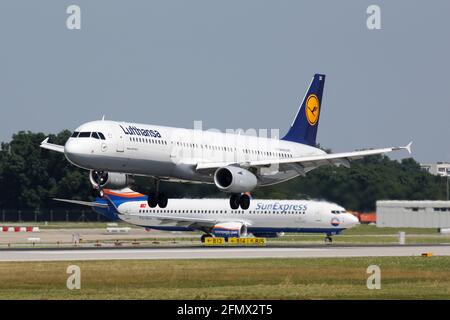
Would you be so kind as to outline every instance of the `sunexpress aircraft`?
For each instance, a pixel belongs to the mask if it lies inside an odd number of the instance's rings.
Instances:
[[[169,181],[203,183],[215,184],[219,190],[230,194],[229,204],[232,209],[240,208],[245,210],[250,208],[250,198],[247,193],[257,187],[272,185],[297,177],[323,165],[349,166],[351,160],[358,159],[370,155],[381,154],[403,149],[411,153],[411,143],[405,146],[341,153],[328,154],[324,151],[316,147],[316,138],[322,103],[325,75],[315,74],[297,113],[286,135],[281,140],[261,137],[150,125],[101,120],[83,124],[75,130],[64,146],[49,143],[47,138],[42,142],[41,147],[63,153],[70,162],[79,167],[90,170],[89,176],[94,189],[101,197],[104,188],[120,189],[129,185],[130,176],[137,175],[155,177],[155,186],[148,198],[148,205],[152,208],[166,208],[169,196],[159,191],[159,181],[164,180]]]
[[[151,229],[169,231],[200,231],[204,233],[201,238],[202,243],[206,237],[218,236],[226,238],[231,237],[245,237],[249,234],[259,237],[277,237],[286,232],[321,233],[326,235],[325,241],[332,242],[331,236],[339,233],[358,224],[358,219],[343,208],[333,203],[319,201],[299,200],[253,200],[248,210],[238,209],[230,209],[226,199],[172,199],[169,205],[165,208],[151,208],[148,204],[148,197],[127,188],[122,190],[114,190],[104,189],[102,198],[97,198],[95,202],[61,199],[54,200],[89,206],[99,213],[113,220],[121,220],[131,224]]]

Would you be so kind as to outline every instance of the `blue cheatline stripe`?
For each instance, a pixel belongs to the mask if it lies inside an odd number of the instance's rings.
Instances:
[[[307,233],[334,234],[338,234],[345,230],[344,228],[248,228],[248,233],[277,233],[281,232],[294,233]],[[152,227],[140,225],[141,227],[158,230],[165,231],[196,231],[196,229],[185,227],[160,226],[152,226]]]

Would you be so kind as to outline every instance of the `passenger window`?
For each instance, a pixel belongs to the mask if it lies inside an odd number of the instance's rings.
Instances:
[[[73,132],[74,133],[70,136],[73,138],[74,138],[78,137],[79,133],[80,132],[75,132],[77,131]]]
[[[79,134],[79,138],[89,138],[91,136],[91,132],[82,132]]]
[[[92,137],[96,139],[100,139],[99,134],[98,136],[97,132],[92,132]]]

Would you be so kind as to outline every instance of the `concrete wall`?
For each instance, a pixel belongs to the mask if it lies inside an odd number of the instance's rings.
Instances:
[[[377,221],[377,227],[406,227],[429,228],[450,228],[450,201],[377,201],[376,205]]]

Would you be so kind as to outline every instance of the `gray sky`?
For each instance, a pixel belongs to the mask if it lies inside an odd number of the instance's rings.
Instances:
[[[84,122],[100,118],[104,114],[110,119],[193,128],[193,120],[203,120],[203,128],[279,128],[283,135],[289,126],[313,74],[318,72],[327,74],[318,139],[321,144],[336,151],[347,151],[367,147],[380,147],[403,144],[413,140],[413,156],[421,162],[450,161],[450,83],[448,78],[450,53],[449,31],[450,1],[295,1],[230,0],[90,1],[39,1],[1,0],[0,5],[0,77],[0,141],[9,141],[12,134],[22,129],[55,133],[65,128],[72,129]],[[380,4],[382,30],[369,31],[366,26],[366,10],[369,4]],[[66,25],[66,9],[72,3],[82,7],[81,30],[67,30]]]

